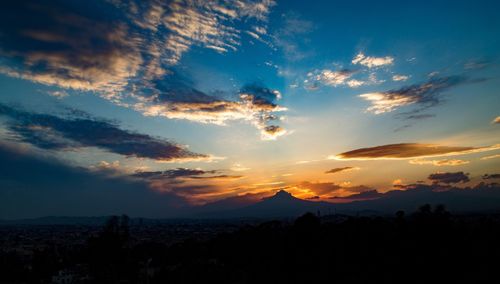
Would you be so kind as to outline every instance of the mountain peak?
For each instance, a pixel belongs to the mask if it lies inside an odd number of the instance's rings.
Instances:
[[[270,198],[275,199],[295,199],[295,197],[290,193],[284,190],[279,190],[275,195]]]

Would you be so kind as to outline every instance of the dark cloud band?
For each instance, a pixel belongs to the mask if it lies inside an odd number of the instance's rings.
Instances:
[[[85,147],[94,147],[114,153],[126,156],[142,158],[148,158],[161,161],[201,160],[211,158],[207,155],[194,153],[181,146],[167,140],[143,134],[133,132],[119,128],[116,124],[110,121],[102,120],[88,116],[74,116],[67,118],[46,114],[28,112],[0,104],[0,115],[8,117],[7,126],[9,130],[17,135],[19,140],[44,149],[55,150],[61,150]]]

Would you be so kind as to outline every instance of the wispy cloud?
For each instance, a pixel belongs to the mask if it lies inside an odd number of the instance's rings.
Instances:
[[[319,84],[335,87],[342,85],[346,85],[350,87],[357,87],[363,85],[363,82],[358,80],[350,79],[355,73],[355,71],[346,69],[338,70],[336,71],[328,69],[325,69],[307,73],[307,78],[304,82],[306,89],[313,90],[318,88]]]
[[[271,7],[275,5],[275,1],[267,0],[254,2],[240,0],[230,5],[230,1],[197,1],[173,2],[168,5],[170,13],[166,14],[163,20],[163,24],[170,32],[165,42],[165,46],[171,55],[167,57],[167,61],[175,65],[184,53],[193,45],[200,45],[223,53],[229,50],[236,50],[240,43],[240,31],[233,26],[231,21],[253,18],[259,21],[265,21],[269,13]],[[245,32],[255,35],[260,38],[256,33],[249,30]]]
[[[231,166],[230,170],[238,172],[241,172],[250,170],[250,168],[246,167],[243,165],[239,163],[235,163]]]
[[[377,57],[367,56],[360,52],[351,60],[352,64],[358,64],[371,68],[379,67],[387,65],[392,65],[394,61],[394,58],[390,56],[381,57]]]
[[[469,163],[469,161],[462,160],[456,159],[452,159],[432,160],[428,160],[417,159],[413,160],[408,161],[410,164],[419,165],[425,165],[444,166],[457,166],[464,165]]]
[[[314,24],[310,21],[304,19],[296,13],[288,13],[282,15],[282,28],[278,29],[273,35],[273,44],[281,50],[288,61],[299,61],[311,55],[311,51],[307,46],[307,34],[314,30]]]
[[[367,187],[362,185],[356,186],[351,186],[344,184],[338,184],[330,182],[313,182],[305,181],[292,186],[304,194],[311,196],[317,196],[321,198],[331,198],[333,194],[333,196],[348,196],[354,194],[365,192],[373,190],[373,188]]]
[[[500,179],[500,174],[486,174],[481,177],[486,180],[491,179]]]
[[[494,154],[496,155],[484,156],[486,157],[481,157],[480,160],[488,160],[493,159],[500,158],[500,154]]]
[[[393,75],[392,78],[393,81],[404,81],[408,80],[410,76],[405,75],[401,75],[395,74],[397,75]]]
[[[401,143],[399,144],[391,144],[373,147],[357,149],[329,157],[329,159],[346,160],[369,160],[392,159],[406,159],[430,157],[447,156],[470,154],[495,150],[500,149],[500,144],[490,146],[480,147],[445,146],[433,144],[407,143]]]
[[[38,83],[86,91],[100,91],[105,96],[124,89],[128,84],[128,80],[138,74],[143,62],[140,47],[140,40],[125,23],[114,23],[97,20],[91,15],[84,15],[61,2],[57,5],[43,6],[39,5],[35,2],[26,2],[15,4],[11,3],[7,9],[3,9],[0,13],[0,26],[2,30],[2,48],[0,54],[2,61],[0,72],[9,76],[30,80]]]
[[[48,92],[49,95],[57,98],[60,99],[64,98],[68,96],[68,93],[66,91],[60,90],[61,91],[57,90],[59,91],[52,91]]]
[[[60,88],[94,92],[120,106],[133,108],[147,115],[159,115],[170,118],[181,118],[200,122],[222,124],[228,120],[247,120],[259,127],[265,137],[275,137],[286,132],[281,128],[266,128],[272,112],[285,110],[271,102],[267,105],[256,103],[248,93],[241,93],[238,100],[224,100],[209,96],[189,86],[174,85],[165,92],[160,85],[177,78],[173,67],[192,46],[200,46],[221,53],[236,50],[242,42],[241,33],[247,30],[262,37],[267,34],[266,23],[270,10],[276,3],[271,0],[249,1],[245,0],[231,1],[222,0],[208,1],[154,1],[113,0],[100,5],[112,18],[103,17],[93,9],[80,9],[76,6],[65,3],[38,5],[36,1],[13,4],[0,12],[0,27],[2,31],[2,47],[0,51],[0,73],[48,85],[54,85]],[[57,90],[59,97],[66,92]]]
[[[335,168],[331,169],[325,172],[327,174],[333,174],[335,173],[348,171],[359,170],[359,168],[358,167],[354,167],[348,166],[349,167],[345,167]]]
[[[429,81],[422,83],[384,92],[365,93],[358,96],[370,102],[371,106],[367,108],[367,111],[377,114],[380,114],[393,111],[398,108],[411,105],[417,105],[422,109],[428,108],[436,105],[442,102],[441,94],[451,88],[464,83],[468,81],[465,77],[454,76],[450,77],[432,77]]]
[[[168,179],[187,177],[197,176],[207,174],[212,174],[217,171],[207,171],[199,169],[179,168],[175,168],[177,169],[173,169],[162,171],[138,171],[131,176],[146,179],[157,179],[170,178]]]

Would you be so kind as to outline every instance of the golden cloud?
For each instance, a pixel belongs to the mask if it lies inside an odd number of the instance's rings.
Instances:
[[[373,147],[358,149],[327,157],[330,159],[341,160],[378,160],[401,159],[407,159],[431,157],[460,155],[476,153],[490,151],[500,149],[500,144],[483,147],[469,147],[449,146],[445,146],[433,144],[409,143],[401,143],[397,144],[391,144]]]
[[[444,166],[457,166],[467,164],[470,162],[468,161],[456,159],[452,159],[432,160],[426,160],[416,159],[414,160],[410,160],[409,162],[410,164],[419,165],[425,165]]]

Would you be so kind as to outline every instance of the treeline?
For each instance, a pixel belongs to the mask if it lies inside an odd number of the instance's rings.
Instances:
[[[97,236],[90,238],[84,246],[65,252],[48,250],[35,253],[29,270],[12,255],[1,254],[1,262],[3,283],[47,283],[60,269],[68,269],[78,276],[74,282],[101,283],[336,283],[423,283],[439,281],[445,283],[491,283],[500,278],[499,262],[500,258],[500,224],[496,216],[453,216],[442,206],[431,207],[425,204],[416,213],[406,215],[401,210],[392,217],[351,217],[331,216],[319,217],[311,213],[305,214],[291,223],[272,221],[253,226],[246,226],[232,233],[223,233],[208,241],[192,239],[170,246],[157,243],[144,242],[140,243],[132,242],[126,216],[112,218]]]

